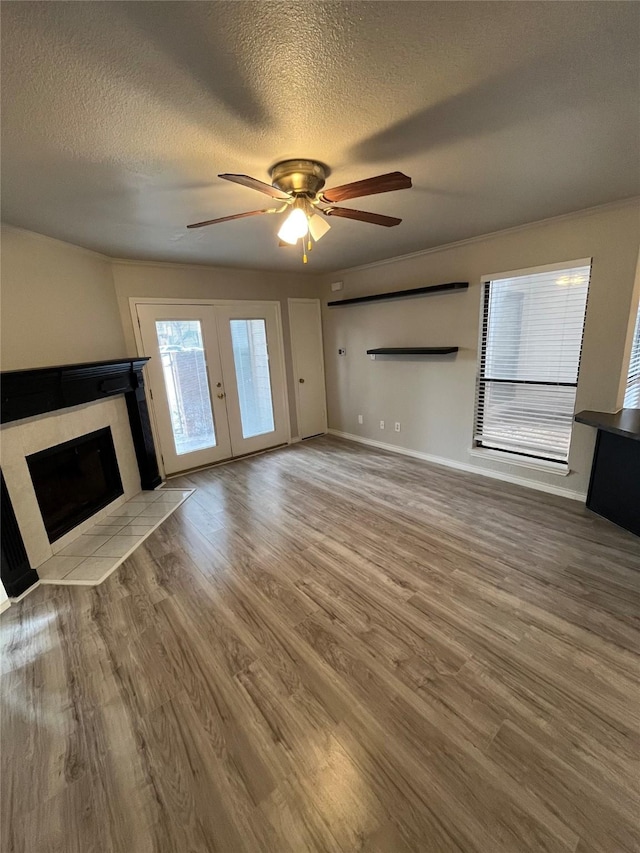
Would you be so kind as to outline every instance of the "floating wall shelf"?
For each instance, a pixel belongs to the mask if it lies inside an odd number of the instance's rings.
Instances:
[[[328,302],[328,307],[333,307],[378,301],[383,301],[401,298],[416,297],[420,296],[446,292],[467,290],[469,286],[469,282],[453,282],[444,284],[402,290],[351,298]]]
[[[406,347],[402,348],[379,348],[367,350],[367,355],[417,355],[421,356],[434,355],[446,355],[458,352],[459,347]]]

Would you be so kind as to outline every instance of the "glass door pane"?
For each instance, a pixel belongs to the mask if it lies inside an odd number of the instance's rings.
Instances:
[[[201,324],[199,320],[157,320],[155,324],[176,454],[180,455],[215,447],[216,439],[206,365]]]
[[[243,439],[274,432],[275,428],[267,343],[266,324],[264,319],[231,319],[230,324],[234,363],[237,384]]]

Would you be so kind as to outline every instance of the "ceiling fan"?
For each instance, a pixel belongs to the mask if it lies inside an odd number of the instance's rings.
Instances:
[[[250,176],[238,174],[221,174],[217,177],[234,182],[263,193],[278,201],[278,205],[270,208],[250,211],[191,224],[186,227],[192,229],[263,214],[278,214],[289,211],[278,232],[281,245],[295,245],[301,240],[303,262],[307,263],[307,251],[311,250],[313,241],[317,242],[331,227],[322,217],[336,216],[388,227],[397,226],[402,220],[398,218],[344,207],[335,207],[336,203],[369,195],[411,188],[411,178],[397,171],[323,190],[329,170],[323,163],[311,160],[285,160],[274,165],[270,171],[272,181],[270,185]]]

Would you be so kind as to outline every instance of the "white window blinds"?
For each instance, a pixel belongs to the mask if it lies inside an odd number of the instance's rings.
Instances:
[[[635,327],[629,368],[624,403],[624,407],[629,408],[640,408],[640,306],[639,304]]]
[[[562,463],[567,461],[572,428],[585,313],[591,265],[575,265],[488,281],[484,285],[482,328],[475,434],[476,445]]]

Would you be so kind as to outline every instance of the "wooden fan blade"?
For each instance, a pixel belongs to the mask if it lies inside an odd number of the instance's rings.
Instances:
[[[392,227],[400,224],[402,220],[400,218],[392,217],[375,213],[345,208],[332,207],[321,211],[328,216],[336,216],[370,223],[387,227]]]
[[[266,209],[262,210],[256,210],[223,217],[187,225],[187,229],[197,228],[243,218],[263,214],[275,212],[275,209]]]
[[[339,203],[345,200],[381,193],[411,188],[412,184],[411,178],[398,171],[331,188],[322,192],[320,196],[321,200],[330,203]]]
[[[247,187],[258,191],[277,199],[285,200],[290,198],[289,194],[279,189],[259,180],[249,176],[240,174],[220,174],[218,177]]]

